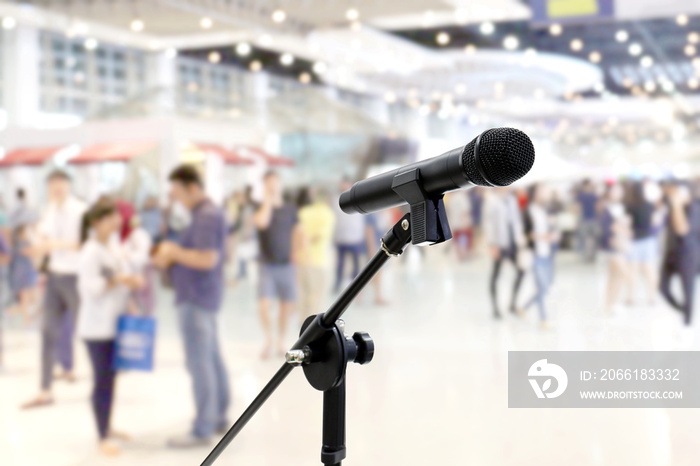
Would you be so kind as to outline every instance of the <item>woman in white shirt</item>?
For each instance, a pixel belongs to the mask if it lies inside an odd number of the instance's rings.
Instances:
[[[549,188],[541,184],[533,186],[530,195],[530,203],[525,214],[525,229],[530,247],[533,253],[533,271],[536,287],[536,294],[525,304],[525,311],[534,304],[538,305],[542,328],[548,328],[546,305],[546,297],[553,280],[553,244],[559,240],[554,223],[547,210],[551,195]]]
[[[142,280],[137,276],[129,274],[128,260],[117,241],[112,238],[117,234],[120,224],[119,214],[113,203],[103,201],[95,205],[87,211],[83,219],[82,244],[79,258],[78,291],[80,299],[80,309],[78,314],[77,333],[86,342],[94,375],[94,385],[92,395],[92,404],[97,424],[100,442],[100,448],[106,455],[115,455],[120,451],[110,440],[110,417],[112,405],[116,372],[113,367],[118,317],[127,311],[130,291],[141,286]]]

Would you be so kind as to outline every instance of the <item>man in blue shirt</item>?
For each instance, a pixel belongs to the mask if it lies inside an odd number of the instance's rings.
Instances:
[[[196,408],[196,416],[192,431],[185,436],[171,439],[168,445],[175,448],[185,448],[201,446],[209,443],[213,434],[228,427],[227,412],[230,401],[228,374],[224,365],[219,346],[217,317],[222,301],[224,286],[223,267],[225,256],[226,225],[223,212],[206,196],[202,179],[195,167],[183,164],[170,174],[172,198],[191,212],[191,224],[180,232],[178,244],[167,240],[161,244],[154,260],[157,266],[169,269],[176,299],[188,370],[192,378]]]

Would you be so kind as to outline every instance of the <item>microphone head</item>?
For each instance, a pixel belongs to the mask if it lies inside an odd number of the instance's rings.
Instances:
[[[485,186],[508,186],[528,173],[534,163],[535,157],[534,147],[529,137],[521,131],[513,128],[493,128],[484,132],[478,137],[465,146],[462,156],[462,166],[466,175],[474,185]]]

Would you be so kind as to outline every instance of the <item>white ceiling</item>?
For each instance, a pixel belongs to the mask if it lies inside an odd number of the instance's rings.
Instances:
[[[535,56],[512,52],[444,52],[426,48],[381,30],[457,23],[527,19],[530,15],[529,6],[518,0],[390,0],[151,0],[35,0],[36,7],[0,1],[0,16],[12,15],[22,22],[60,31],[75,29],[79,24],[83,35],[131,46],[153,49],[219,46],[246,40],[263,48],[285,52],[314,61],[324,61],[330,70],[324,78],[340,87],[375,94],[395,93],[399,97],[407,97],[406,93],[415,90],[420,100],[425,101],[434,93],[458,98],[457,86],[463,86],[462,98],[470,100],[487,99],[492,112],[517,118],[527,115],[537,118],[569,111],[577,113],[571,117],[612,113],[653,116],[654,112],[639,108],[631,101],[592,100],[572,106],[557,99],[565,93],[589,89],[601,79],[600,70],[587,62],[543,54]],[[700,0],[616,0],[617,17],[636,18],[700,13]],[[359,10],[361,25],[353,25],[344,16],[350,6]],[[280,24],[272,22],[271,11],[281,7],[287,14],[287,20]],[[130,21],[138,17],[145,22],[144,32],[136,33],[129,30]],[[200,27],[200,19],[205,16],[214,20],[210,30]],[[501,81],[509,99],[500,99],[498,95]]]

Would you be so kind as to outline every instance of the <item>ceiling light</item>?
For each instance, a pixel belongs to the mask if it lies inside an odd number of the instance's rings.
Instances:
[[[455,10],[455,14],[456,22],[461,25],[467,23],[468,21],[468,10],[465,8],[456,8]]]
[[[75,35],[85,35],[89,32],[89,28],[87,24],[82,22],[76,22],[72,27],[72,32],[73,30]]]
[[[362,26],[361,22],[357,21],[355,21],[351,23],[350,29],[355,32],[357,32],[361,31],[362,27]]]
[[[164,52],[166,58],[171,59],[175,58],[177,55],[177,51],[175,48],[169,47],[171,48],[167,48]]]
[[[93,38],[87,38],[84,42],[84,47],[89,50],[94,50],[99,46],[99,42],[95,39]]]
[[[687,83],[688,87],[692,89],[698,89],[699,86],[700,88],[700,80],[699,82],[697,78],[690,78]]]
[[[641,54],[643,50],[642,46],[638,43],[632,43],[628,48],[628,52],[633,56],[637,56]]]
[[[598,63],[601,61],[602,57],[600,52],[596,51],[592,51],[589,55],[589,60],[593,63]]]
[[[286,12],[281,9],[277,9],[272,13],[271,18],[275,23],[281,23],[285,21],[286,19]]]
[[[519,41],[517,37],[512,35],[511,35],[504,37],[503,43],[503,47],[507,50],[514,50],[518,48],[519,46]]]
[[[645,68],[648,68],[652,66],[654,62],[653,58],[652,57],[647,55],[647,56],[642,57],[642,59],[640,61],[640,65]]]
[[[434,19],[434,12],[431,10],[427,10],[423,13],[422,22],[423,26],[426,27],[430,26],[433,23]]]
[[[284,66],[289,66],[293,64],[294,62],[294,57],[292,54],[288,53],[283,53],[280,57],[279,62]]]
[[[315,73],[319,75],[325,74],[327,70],[327,66],[326,63],[319,61],[314,63],[312,68],[314,72]]]
[[[489,35],[493,33],[495,31],[495,27],[494,23],[490,22],[486,21],[488,22],[483,22],[480,26],[480,32],[485,35]]]
[[[583,49],[584,45],[583,41],[581,39],[575,38],[577,39],[573,39],[570,43],[570,46],[571,50],[576,51],[580,51]]]
[[[449,34],[448,33],[443,31],[444,32],[439,32],[436,36],[436,42],[440,45],[444,45],[442,46],[449,44],[451,39]]]
[[[689,19],[687,15],[685,14],[680,14],[676,16],[676,23],[680,26],[686,26],[688,23]]]
[[[202,17],[199,23],[201,28],[206,29],[210,29],[213,25],[213,21],[211,18],[207,17]]]
[[[697,51],[695,46],[690,44],[689,44],[684,47],[684,53],[688,56],[693,56],[695,55]]]
[[[240,56],[248,56],[251,52],[251,45],[245,42],[240,42],[236,47],[236,53]]]
[[[619,42],[626,42],[629,38],[629,33],[625,30],[618,30],[615,35],[615,39]]]
[[[563,30],[562,26],[559,24],[555,23],[555,24],[550,25],[549,30],[550,35],[554,36],[558,36],[562,34]]]
[[[669,93],[675,90],[675,85],[670,81],[664,81],[662,84],[662,86],[663,90]]]
[[[13,17],[9,16],[2,18],[2,28],[6,30],[10,30],[15,28],[17,23],[16,19]]]
[[[388,103],[392,103],[396,102],[397,99],[396,94],[390,91],[387,91],[384,95],[384,100]]]
[[[359,12],[357,9],[353,8],[349,8],[345,13],[345,18],[349,21],[355,21],[359,19]]]
[[[144,30],[145,25],[144,21],[138,18],[131,20],[130,27],[130,29],[135,32],[140,32]]]
[[[470,54],[470,55],[475,53],[476,51],[476,46],[472,44],[467,44],[464,49],[465,53]]]
[[[262,68],[262,63],[258,60],[252,60],[249,66],[250,71],[257,72],[261,70]]]
[[[302,72],[299,76],[298,78],[301,83],[303,84],[307,84],[311,82],[311,75],[307,72]]]
[[[696,32],[690,32],[687,37],[687,41],[692,44],[698,44],[700,41],[700,34],[699,34]]]
[[[263,34],[259,37],[258,41],[261,46],[266,47],[271,45],[272,43],[272,37],[268,34]]]
[[[216,51],[213,51],[208,54],[208,61],[215,64],[220,62],[221,61],[221,57],[220,53]]]
[[[697,57],[693,59],[691,63],[692,63],[693,67],[700,70],[700,57]]]
[[[525,49],[524,54],[526,57],[531,58],[537,56],[538,52],[535,48],[531,47],[527,47],[529,48]]]

